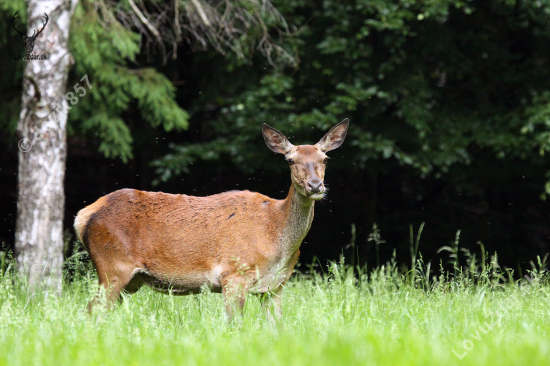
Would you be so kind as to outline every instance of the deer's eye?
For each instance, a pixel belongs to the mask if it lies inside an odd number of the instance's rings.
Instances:
[[[329,157],[326,157],[323,161],[324,164],[327,164],[329,159]]]
[[[294,165],[295,163],[293,159],[287,159],[287,163],[288,162],[290,166]]]

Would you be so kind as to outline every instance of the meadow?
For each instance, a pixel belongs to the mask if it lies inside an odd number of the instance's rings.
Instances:
[[[179,297],[159,294],[146,287],[131,296],[126,295],[122,303],[110,311],[98,311],[90,316],[86,310],[87,301],[96,294],[97,281],[90,267],[79,264],[66,270],[73,280],[67,281],[61,297],[32,292],[18,280],[9,265],[4,267],[0,282],[0,365],[20,366],[41,365],[311,365],[547,365],[550,361],[550,287],[544,261],[539,259],[525,278],[515,280],[498,266],[495,257],[488,263],[474,263],[439,276],[425,276],[430,270],[419,258],[416,262],[416,271],[402,271],[392,262],[368,271],[333,262],[307,274],[296,274],[287,285],[283,301],[284,321],[275,327],[264,319],[258,299],[253,296],[248,298],[244,316],[240,323],[228,324],[225,320],[221,295],[204,292],[198,295]]]

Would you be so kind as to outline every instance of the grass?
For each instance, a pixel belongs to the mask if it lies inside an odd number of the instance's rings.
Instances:
[[[467,273],[459,269],[456,278],[452,275],[428,278],[421,257],[414,272],[402,274],[391,263],[369,273],[355,271],[341,264],[331,264],[325,275],[296,276],[287,286],[283,301],[284,321],[279,327],[273,327],[264,320],[258,300],[252,296],[248,299],[244,318],[239,326],[225,323],[221,295],[206,293],[183,297],[166,296],[144,288],[110,312],[99,312],[89,317],[85,309],[87,302],[96,292],[94,275],[86,272],[66,285],[61,297],[28,292],[8,270],[0,279],[0,365],[72,365],[344,365],[461,365],[516,364],[547,365],[550,359],[550,290],[547,273],[541,264],[528,280],[507,280],[494,261],[484,266],[470,266]]]

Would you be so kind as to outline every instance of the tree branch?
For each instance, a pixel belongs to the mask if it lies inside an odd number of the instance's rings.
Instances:
[[[161,46],[163,43],[163,41],[161,36],[159,32],[156,28],[156,27],[151,24],[137,6],[134,2],[133,0],[128,0],[129,3],[132,8],[141,21],[153,34]]]

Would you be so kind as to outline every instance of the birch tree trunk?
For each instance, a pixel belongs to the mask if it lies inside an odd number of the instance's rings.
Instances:
[[[25,275],[31,286],[45,286],[60,294],[62,281],[63,241],[63,220],[65,197],[63,188],[66,163],[66,130],[67,114],[54,112],[55,107],[62,106],[66,113],[68,104],[64,96],[66,91],[69,68],[73,61],[68,48],[70,18],[77,1],[52,0],[54,1],[28,0],[28,20],[27,34],[32,35],[34,30],[42,29],[45,13],[50,17],[41,35],[36,40],[32,54],[39,55],[46,55],[46,59],[27,60],[24,72],[21,114],[17,129],[22,139],[19,144],[18,196],[15,241],[15,252],[20,272]]]

